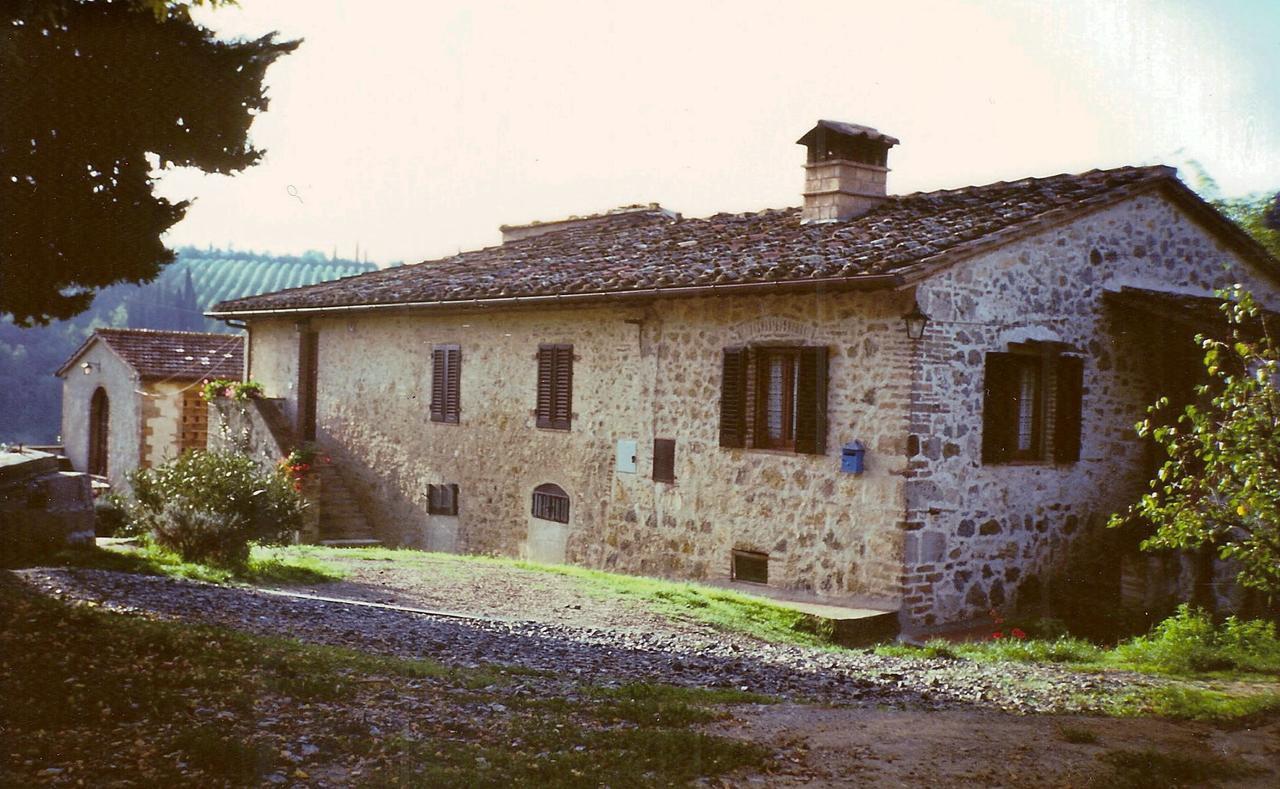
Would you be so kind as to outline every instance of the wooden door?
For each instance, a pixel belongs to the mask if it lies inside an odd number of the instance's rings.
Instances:
[[[109,426],[110,415],[109,400],[104,388],[98,387],[92,396],[90,405],[89,434],[88,473],[97,475],[106,476],[108,469]]]

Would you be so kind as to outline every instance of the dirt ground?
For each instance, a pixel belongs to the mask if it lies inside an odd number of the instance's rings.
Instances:
[[[740,710],[733,720],[711,727],[717,734],[754,741],[775,743],[784,749],[784,770],[770,775],[738,776],[737,781],[773,786],[818,786],[849,785],[918,787],[965,786],[1014,787],[1117,786],[1115,770],[1099,757],[1111,751],[1152,751],[1190,757],[1201,763],[1217,759],[1241,762],[1257,770],[1252,775],[1184,784],[1260,787],[1280,787],[1280,720],[1234,729],[1149,718],[1127,719],[1079,716],[1023,716],[967,711],[917,712],[864,709],[826,709],[800,705],[779,705]],[[1125,784],[1143,786],[1177,786],[1154,769],[1140,772],[1151,781]],[[1094,742],[1067,742],[1067,736],[1082,737],[1096,737]]]
[[[715,734],[774,745],[781,755],[782,769],[766,774],[734,776],[726,785],[810,786],[852,785],[919,787],[963,786],[1040,787],[1215,785],[1249,787],[1280,787],[1280,718],[1234,727],[1162,719],[1056,715],[1022,715],[974,711],[912,711],[784,704],[736,707],[732,719],[709,728]],[[349,576],[342,582],[315,587],[314,593],[507,619],[532,619],[582,627],[673,629],[673,623],[622,601],[597,599],[585,593],[573,579],[512,568],[487,567],[483,573],[462,572],[455,562],[427,560],[412,568],[385,561],[341,561]],[[1204,765],[1220,759],[1245,764],[1250,775],[1180,781],[1160,772],[1158,764],[1121,775],[1102,757],[1111,752],[1153,752],[1189,758]],[[675,629],[699,629],[694,624]]]

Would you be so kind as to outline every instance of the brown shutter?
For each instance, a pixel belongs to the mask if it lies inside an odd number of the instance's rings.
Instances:
[[[573,345],[544,345],[539,347],[538,360],[536,423],[538,427],[567,430],[571,427],[572,407],[572,376]]]
[[[1055,423],[1053,441],[1055,463],[1077,462],[1080,457],[1082,422],[1083,358],[1076,356],[1061,356],[1057,358],[1056,375]]]
[[[997,352],[987,352],[985,362],[983,418],[982,462],[998,462],[1008,459],[1014,448],[1014,431],[1016,427],[1016,360],[1012,354]]]
[[[675,481],[674,467],[675,461],[675,440],[655,438],[653,448],[653,480],[663,482],[671,483]]]
[[[556,346],[555,358],[553,412],[553,428],[570,430],[572,413],[573,351],[572,345]]]
[[[444,421],[445,417],[446,391],[445,381],[446,377],[446,351],[442,348],[436,347],[432,353],[432,377],[430,411],[430,420],[435,421]]]
[[[797,452],[809,454],[825,454],[827,427],[828,351],[827,347],[805,347],[800,349],[799,369],[797,378],[795,444]]]
[[[554,349],[550,346],[540,346],[538,352],[537,387],[536,422],[537,427],[544,428],[551,428],[552,416],[552,387],[554,360]]]
[[[728,348],[723,350],[721,399],[720,406],[720,443],[721,447],[739,448],[744,447],[746,442],[746,403],[747,385],[746,378],[748,358],[747,348]]]
[[[445,422],[458,423],[460,415],[460,346],[448,346],[445,350],[445,376],[446,382],[444,396],[443,418]]]

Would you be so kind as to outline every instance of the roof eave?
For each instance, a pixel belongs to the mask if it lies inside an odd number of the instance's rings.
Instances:
[[[752,293],[783,293],[790,292],[892,289],[903,284],[903,279],[898,273],[886,274],[745,283],[732,283],[671,287],[660,287],[615,291],[469,299],[381,303],[237,310],[213,310],[203,313],[207,317],[225,321],[240,318],[309,314],[342,314],[390,310],[467,309],[550,306],[596,302],[644,300]]]

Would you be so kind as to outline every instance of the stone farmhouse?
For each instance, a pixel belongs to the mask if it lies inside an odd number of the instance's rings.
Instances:
[[[184,450],[206,448],[209,410],[203,398],[201,382],[213,378],[242,379],[244,338],[238,335],[140,329],[98,329],[93,332],[54,374],[63,379],[62,418],[62,443],[74,469],[105,477],[114,488],[127,488],[127,474],[138,468],[161,464],[178,456]]]
[[[1074,541],[1135,498],[1150,477],[1151,457],[1132,427],[1159,393],[1187,396],[1195,377],[1194,333],[1215,320],[1215,288],[1241,281],[1271,308],[1280,307],[1280,264],[1162,167],[1128,167],[905,195],[886,194],[887,156],[897,140],[868,127],[822,120],[798,141],[808,149],[803,208],[687,219],[651,204],[584,218],[503,228],[503,245],[321,284],[220,303],[209,315],[247,324],[249,373],[279,399],[285,418],[332,455],[380,540],[441,550],[497,554],[680,578],[747,581],[898,610],[903,625],[918,629],[1038,600]]]

